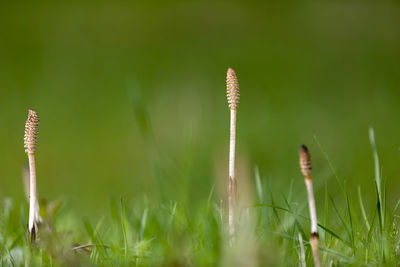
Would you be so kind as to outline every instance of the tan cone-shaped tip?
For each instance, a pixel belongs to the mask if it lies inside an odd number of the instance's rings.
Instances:
[[[227,96],[229,107],[232,110],[236,110],[238,106],[239,102],[240,95],[239,90],[239,86],[237,78],[235,71],[231,68],[230,67],[227,71],[226,82],[227,92]]]
[[[39,119],[36,111],[32,109],[28,109],[28,117],[26,121],[25,128],[24,144],[25,150],[26,153],[31,154],[35,152],[36,145],[37,141],[38,131]]]

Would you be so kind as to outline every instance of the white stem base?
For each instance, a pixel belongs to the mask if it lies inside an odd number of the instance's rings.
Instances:
[[[305,180],[308,196],[309,209],[311,224],[311,233],[313,234],[318,232],[317,226],[318,228],[317,220],[317,216],[315,202],[313,190],[312,180],[310,177],[306,177]]]
[[[309,208],[311,223],[311,228],[310,243],[312,250],[314,260],[314,264],[316,267],[320,267],[320,261],[318,251],[318,245],[319,241],[318,232],[318,228],[317,217],[315,201],[313,190],[312,179],[308,175],[305,179],[305,182],[307,190],[308,196]]]
[[[230,139],[229,162],[229,170],[228,193],[228,212],[229,228],[230,244],[232,244],[234,240],[235,228],[235,203],[236,191],[235,168],[235,155],[236,133],[236,110],[231,109],[230,120]]]
[[[36,236],[37,228],[37,224],[40,220],[39,211],[39,206],[37,197],[36,186],[36,176],[35,159],[34,154],[30,153],[29,155],[28,153],[29,164],[30,180],[29,201],[29,220],[28,229],[31,235],[32,236]]]

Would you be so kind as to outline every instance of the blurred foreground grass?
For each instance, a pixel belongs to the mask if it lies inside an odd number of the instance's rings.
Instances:
[[[63,200],[48,203],[41,201],[41,214],[45,222],[39,227],[39,240],[31,245],[27,239],[27,204],[16,208],[10,199],[6,199],[2,207],[0,217],[0,256],[2,265],[11,266],[79,266],[271,266],[312,266],[312,253],[308,243],[310,222],[307,215],[307,203],[305,194],[298,194],[293,187],[293,181],[279,194],[270,191],[268,186],[260,180],[260,173],[256,170],[255,187],[244,184],[239,189],[239,201],[235,243],[229,246],[228,228],[225,203],[216,198],[213,186],[209,194],[208,198],[202,201],[196,210],[190,210],[188,203],[171,201],[162,203],[154,203],[146,198],[128,203],[122,198],[114,198],[110,200],[110,208],[93,222],[79,218],[71,208],[62,207]],[[339,177],[328,155],[325,154],[327,162],[335,176],[342,191],[341,197],[333,197],[325,184],[324,198],[316,199],[317,203],[323,204],[324,208],[319,214],[320,255],[322,266],[394,266],[400,262],[399,243],[399,226],[397,212],[400,199],[393,209],[387,207],[387,182],[381,177],[379,161],[373,130],[370,128],[370,137],[376,171],[375,178],[377,201],[376,208],[366,208],[361,187],[356,192],[349,190],[344,180]],[[358,195],[357,200],[350,198]]]

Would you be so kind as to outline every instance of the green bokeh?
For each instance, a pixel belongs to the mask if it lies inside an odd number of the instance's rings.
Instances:
[[[20,170],[26,161],[23,146],[24,123],[29,106],[37,110],[41,120],[37,159],[39,196],[49,199],[65,196],[76,211],[86,214],[101,214],[107,208],[111,196],[142,198],[145,194],[151,201],[180,200],[193,205],[207,198],[213,184],[226,178],[219,173],[227,172],[229,117],[225,94],[225,72],[228,67],[235,67],[241,88],[241,102],[238,114],[238,165],[249,169],[252,180],[254,167],[258,165],[263,179],[279,195],[279,191],[285,192],[290,181],[303,190],[303,181],[298,167],[297,148],[305,142],[313,154],[316,192],[321,196],[325,182],[334,197],[338,191],[337,183],[314,139],[315,135],[328,153],[340,175],[354,192],[359,183],[368,204],[374,206],[373,160],[368,138],[368,126],[374,126],[383,175],[388,185],[388,201],[391,206],[397,197],[400,151],[400,125],[398,121],[400,110],[400,6],[398,2],[352,1],[310,2],[292,3],[244,1],[220,2],[167,2],[151,3],[129,2],[75,2],[65,3],[36,3],[0,4],[0,198],[9,196],[21,203],[25,201]]]

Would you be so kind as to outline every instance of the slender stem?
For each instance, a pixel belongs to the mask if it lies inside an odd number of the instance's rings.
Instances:
[[[317,233],[317,217],[315,203],[314,195],[313,190],[312,180],[310,176],[309,176],[305,178],[305,182],[307,189],[308,196],[309,208],[311,223],[311,233]]]
[[[39,207],[37,199],[36,188],[36,173],[35,162],[35,158],[33,153],[28,153],[29,164],[30,178],[30,185],[29,202],[30,206],[29,211],[29,222],[28,229],[31,235],[31,236],[35,236],[36,230],[36,222],[38,215],[38,209]]]
[[[235,179],[235,154],[236,134],[236,115],[237,113],[235,109],[232,109],[231,111],[230,130],[230,145],[229,164],[229,176],[233,179]]]
[[[230,141],[229,164],[229,175],[228,194],[229,216],[229,232],[232,242],[235,231],[235,222],[234,216],[235,202],[236,189],[235,168],[235,155],[236,133],[236,109],[231,109],[230,132]]]
[[[305,182],[307,190],[308,196],[309,208],[311,223],[311,231],[310,242],[312,249],[314,259],[314,263],[316,267],[320,267],[320,261],[318,253],[318,243],[319,243],[317,218],[315,202],[313,190],[312,179],[310,176],[306,176],[308,177],[305,177]]]

